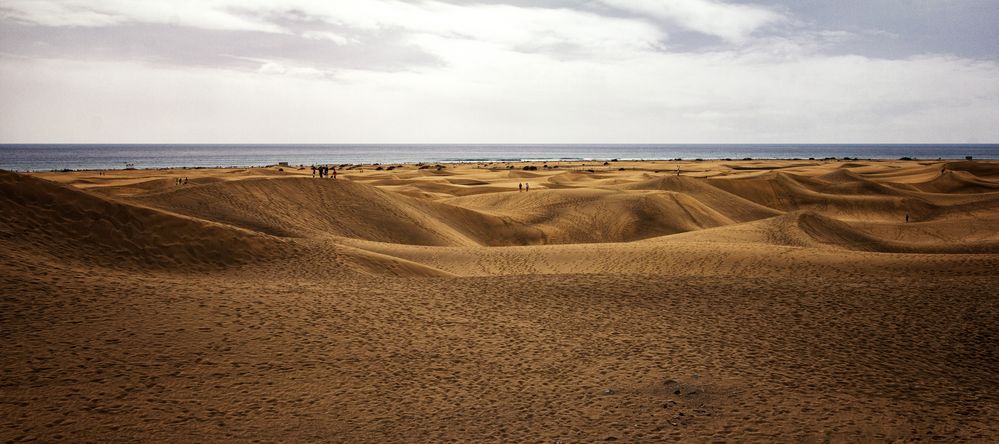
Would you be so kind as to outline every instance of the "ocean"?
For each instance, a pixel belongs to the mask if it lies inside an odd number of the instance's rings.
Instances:
[[[287,161],[291,165],[379,163],[462,162],[493,162],[539,160],[552,161],[592,160],[726,159],[794,159],[823,158],[898,159],[904,157],[919,159],[964,159],[967,155],[977,159],[999,159],[999,144],[0,144],[0,170],[27,171],[146,168],[197,167],[243,167],[272,165]]]

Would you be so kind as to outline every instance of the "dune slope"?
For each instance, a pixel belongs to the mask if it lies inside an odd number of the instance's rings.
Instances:
[[[523,244],[538,243],[542,233],[512,223],[506,219],[439,203],[387,192],[373,186],[346,180],[319,180],[296,178],[277,179],[255,179],[180,188],[136,197],[137,202],[204,219],[216,221],[277,236],[308,238],[335,236],[404,244],[427,245],[466,245]]]
[[[44,251],[53,257],[93,264],[120,267],[163,267],[180,269],[223,266],[235,263],[264,261],[279,255],[284,245],[269,237],[206,221],[192,219],[147,208],[140,208],[110,200],[61,185],[24,175],[0,172],[0,230],[3,243],[8,251]]]

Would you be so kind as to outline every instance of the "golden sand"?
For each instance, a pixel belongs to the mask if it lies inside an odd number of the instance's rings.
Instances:
[[[505,164],[366,166],[340,170],[337,180],[311,178],[311,170],[290,168],[163,170],[21,174],[0,172],[0,272],[1,440],[110,441],[556,442],[789,441],[999,440],[999,161],[706,161],[581,163]]]

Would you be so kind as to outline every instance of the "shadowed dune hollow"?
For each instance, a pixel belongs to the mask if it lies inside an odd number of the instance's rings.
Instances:
[[[500,164],[344,169],[337,180],[312,178],[306,170],[263,168],[18,174],[0,171],[0,275],[3,293],[3,439],[100,440],[481,441],[787,441],[996,440],[999,393],[998,367],[999,162],[807,161],[682,162],[565,163],[532,171]]]

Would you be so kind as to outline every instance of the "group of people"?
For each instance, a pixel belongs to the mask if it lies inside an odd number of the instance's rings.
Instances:
[[[179,177],[175,179],[175,185],[184,185],[188,184],[188,179],[187,177],[181,178]]]
[[[337,174],[335,167],[325,166],[318,166],[313,165],[312,168],[313,177],[316,177],[317,171],[320,178],[326,177],[330,177],[331,172],[332,174],[332,178],[335,179]]]
[[[518,184],[519,190],[520,192],[524,192],[529,191],[529,183],[520,183]]]

